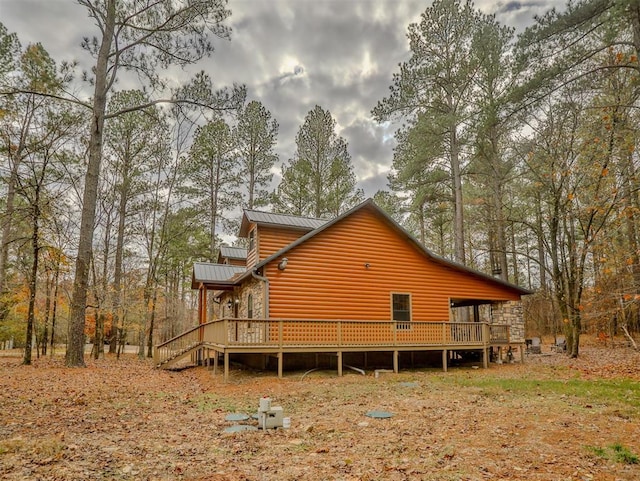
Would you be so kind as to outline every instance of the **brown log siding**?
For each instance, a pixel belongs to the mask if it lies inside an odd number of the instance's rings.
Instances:
[[[270,318],[302,319],[391,320],[391,292],[411,293],[412,315],[413,321],[445,321],[449,319],[449,298],[499,300],[519,300],[519,294],[508,288],[440,264],[428,258],[384,220],[365,207],[286,253],[289,260],[286,270],[277,270],[277,261],[266,266],[266,274],[270,281]],[[261,257],[274,252],[274,247],[287,245],[293,239],[284,235],[286,231],[275,231],[264,237],[260,230],[260,249]],[[266,239],[270,248],[262,244]]]
[[[258,243],[259,261],[263,260],[279,250],[285,247],[293,242],[307,233],[307,231],[291,229],[268,227],[270,226],[259,226],[259,239]]]

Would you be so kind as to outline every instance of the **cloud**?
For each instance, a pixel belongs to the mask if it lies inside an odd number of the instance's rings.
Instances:
[[[216,50],[213,55],[188,71],[206,70],[219,86],[241,83],[247,86],[249,100],[261,100],[280,125],[277,151],[282,162],[290,159],[295,151],[295,136],[307,113],[317,104],[330,111],[336,120],[340,134],[347,140],[357,176],[368,196],[386,184],[386,176],[392,161],[392,136],[395,126],[387,124],[379,125],[372,120],[370,112],[377,102],[386,96],[399,63],[409,58],[409,47],[406,34],[409,23],[417,21],[429,3],[422,0],[229,0],[232,15],[227,22],[232,29],[231,40],[213,39]],[[88,66],[90,60],[79,46],[82,38],[97,32],[93,20],[87,17],[86,10],[76,3],[65,0],[1,0],[2,20],[10,31],[17,31],[23,43],[40,41],[56,60],[80,59]],[[498,20],[521,29],[530,22],[533,14],[542,13],[550,6],[559,5],[560,1],[528,0],[496,3],[489,0],[478,0],[477,7],[488,13],[496,13]],[[164,73],[181,79],[187,74],[176,68]]]

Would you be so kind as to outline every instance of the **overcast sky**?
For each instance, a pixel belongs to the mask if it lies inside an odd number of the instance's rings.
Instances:
[[[232,29],[231,41],[217,40],[214,56],[199,63],[198,69],[209,73],[218,86],[240,83],[247,86],[249,100],[260,100],[280,124],[277,152],[281,161],[289,161],[295,150],[295,135],[308,111],[318,104],[332,113],[338,124],[339,134],[347,140],[358,180],[367,197],[386,186],[386,177],[392,161],[394,127],[377,124],[371,117],[371,109],[386,95],[399,62],[408,59],[407,28],[432,2],[423,0],[229,0],[231,16],[227,23]],[[73,0],[0,0],[0,20],[10,32],[16,32],[23,46],[39,41],[56,61],[73,60],[86,61],[79,45],[83,36],[91,36],[95,29],[85,10]],[[556,0],[530,0],[502,2],[478,0],[475,5],[486,13],[495,13],[499,21],[520,30],[532,23],[533,16],[544,12],[553,5],[562,6],[563,2]]]

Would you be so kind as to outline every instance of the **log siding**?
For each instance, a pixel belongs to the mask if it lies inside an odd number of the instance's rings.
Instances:
[[[298,319],[391,320],[390,295],[395,292],[411,294],[412,321],[444,321],[450,318],[450,299],[482,299],[490,301],[520,300],[520,294],[512,289],[460,271],[429,258],[417,247],[401,238],[402,234],[372,210],[363,208],[286,252],[288,263],[286,270],[279,270],[275,261],[265,266],[266,275],[270,280],[270,316],[274,318],[289,318]]]

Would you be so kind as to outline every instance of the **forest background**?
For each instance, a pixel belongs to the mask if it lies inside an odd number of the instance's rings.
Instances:
[[[212,53],[215,42],[232,36],[227,24],[231,13],[225,1],[77,0],[99,33],[84,40],[81,47],[96,61],[84,72],[76,64],[52,58],[42,44],[21,45],[20,36],[0,24],[0,341],[25,347],[24,363],[30,363],[34,341],[37,355],[45,354],[57,343],[67,344],[66,364],[82,366],[85,341],[94,341],[94,356],[100,356],[107,340],[112,351],[128,342],[140,344],[140,356],[150,355],[152,345],[169,338],[196,322],[189,284],[193,261],[215,261],[220,244],[234,240],[242,207],[327,218],[341,214],[365,198],[355,173],[347,137],[343,137],[331,112],[319,104],[308,111],[295,136],[295,153],[288,159],[278,158],[279,121],[244,85],[216,87],[209,71],[196,73],[178,86],[168,80],[173,68],[195,66]],[[373,119],[397,126],[388,188],[374,194],[376,202],[434,253],[536,291],[525,303],[529,333],[566,335],[571,356],[578,356],[580,333],[615,336],[620,328],[638,333],[639,281],[637,143],[640,33],[640,3],[636,0],[585,0],[545,13],[519,34],[468,2],[436,0],[408,28],[409,51],[390,79],[389,95],[371,101]],[[136,88],[120,88],[122,76],[136,79]]]

